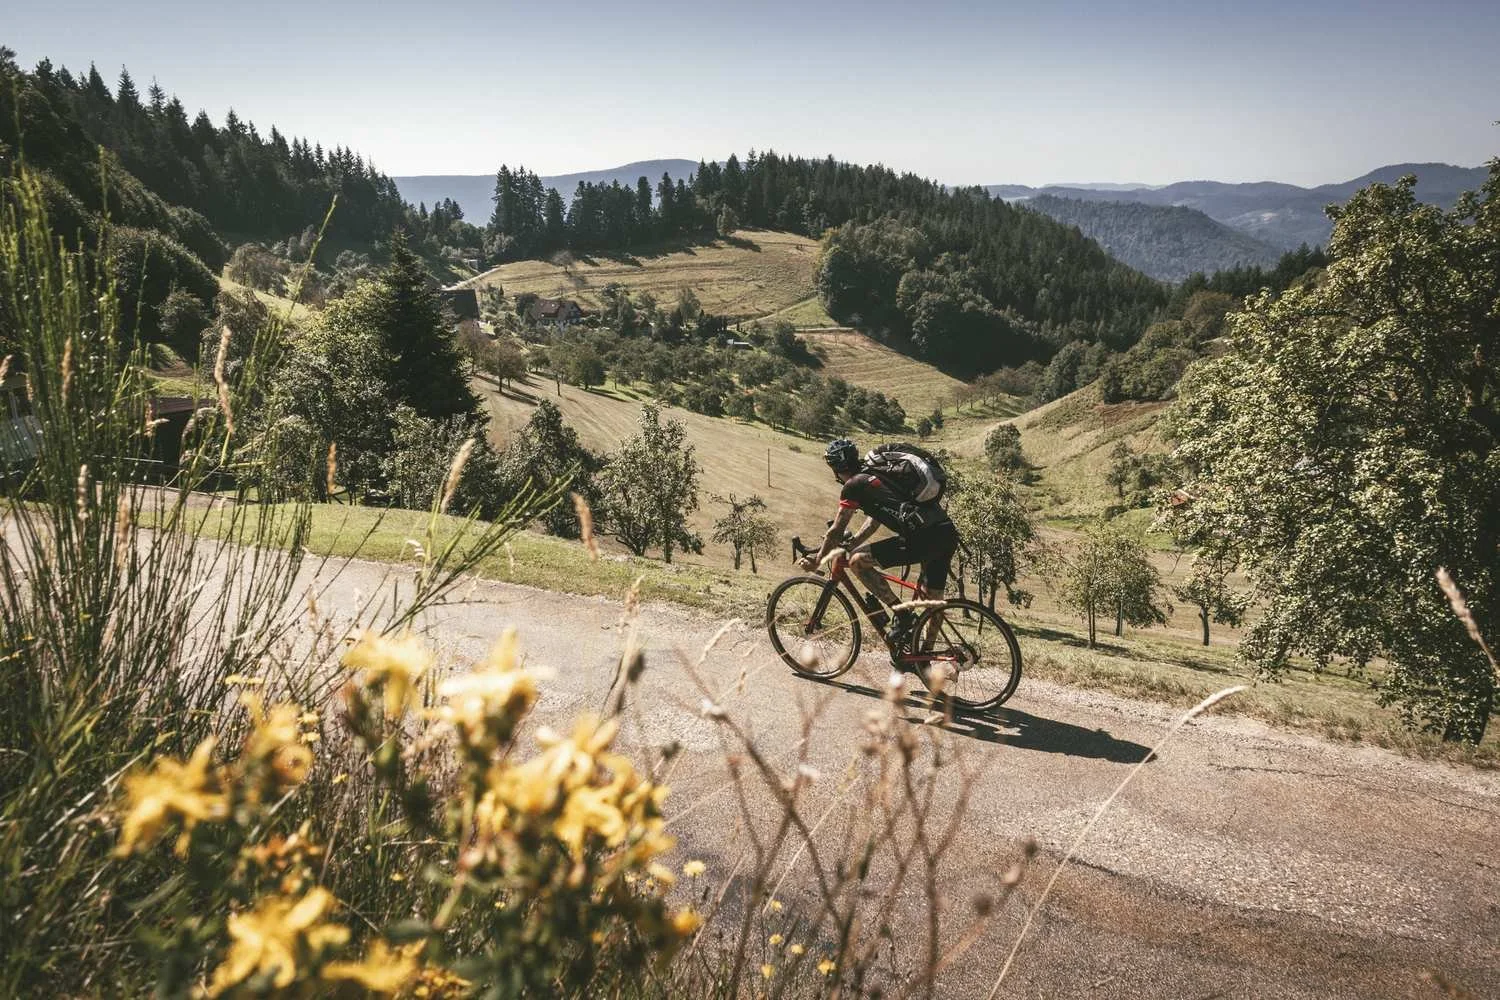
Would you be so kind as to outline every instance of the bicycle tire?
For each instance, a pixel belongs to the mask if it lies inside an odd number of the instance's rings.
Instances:
[[[1022,664],[1019,645],[1009,625],[996,614],[977,602],[965,599],[954,599],[924,612],[914,625],[911,634],[913,644],[931,645],[927,650],[915,650],[909,655],[916,657],[939,648],[954,655],[943,663],[957,662],[957,676],[937,677],[937,660],[914,660],[917,676],[933,695],[934,705],[962,712],[980,712],[998,707],[1013,695],[1021,680]],[[928,634],[936,629],[929,643]]]
[[[823,679],[836,677],[851,668],[859,656],[862,638],[859,620],[851,601],[835,583],[819,576],[800,576],[786,579],[772,591],[767,601],[766,624],[773,647],[784,662],[800,675]],[[808,631],[807,624],[820,601],[824,601],[822,611],[825,627],[815,636]],[[834,646],[837,655],[831,655],[818,644],[829,631],[835,633]],[[832,612],[839,620],[826,627],[826,616]],[[783,632],[777,624],[784,624],[792,626]],[[803,622],[799,628],[794,622]]]

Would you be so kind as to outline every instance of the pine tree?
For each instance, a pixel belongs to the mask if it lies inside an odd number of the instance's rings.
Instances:
[[[160,121],[164,116],[167,105],[167,98],[166,93],[160,86],[154,77],[148,91],[149,107],[153,120]]]
[[[391,242],[391,260],[374,281],[360,286],[339,305],[347,312],[349,321],[370,329],[387,355],[387,379],[395,402],[405,402],[422,417],[470,416],[482,420],[480,404],[467,383],[465,366],[441,304],[420,261],[408,247],[405,235],[398,230]]]
[[[112,105],[113,97],[95,65],[91,63],[84,92],[89,102],[97,108]]]
[[[140,102],[139,93],[127,69],[123,65],[117,86],[116,102],[122,111],[131,112],[140,110]]]

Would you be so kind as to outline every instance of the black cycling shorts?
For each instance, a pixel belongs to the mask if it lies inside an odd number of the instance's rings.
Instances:
[[[951,520],[924,527],[909,535],[898,535],[863,546],[882,568],[920,564],[921,570],[918,582],[925,590],[945,587],[953,556],[959,546],[959,535]]]

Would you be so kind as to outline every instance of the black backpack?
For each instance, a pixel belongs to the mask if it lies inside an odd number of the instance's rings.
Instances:
[[[863,459],[864,469],[889,483],[913,502],[921,505],[934,504],[941,500],[946,490],[948,477],[937,458],[928,451],[908,443],[886,443],[873,448]]]

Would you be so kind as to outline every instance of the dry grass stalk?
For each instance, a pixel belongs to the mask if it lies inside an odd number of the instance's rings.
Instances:
[[[935,607],[942,607],[946,605],[945,601],[941,599],[913,599],[892,606],[891,610],[895,611],[916,610],[920,610]]]
[[[3,383],[8,376],[14,354],[8,354],[2,359],[0,359],[0,383]]]
[[[1096,811],[1074,840],[1052,874],[1043,891],[1030,909],[989,995],[989,1000],[994,1000],[1037,914],[1045,903],[1063,870],[1070,862],[1099,821],[1147,763],[1157,756],[1164,746],[1190,721],[1225,699],[1246,689],[1244,685],[1237,685],[1212,694],[1197,704],[1177,720],[1150,751],[1132,768]]]
[[[122,567],[126,565],[129,555],[132,536],[133,515],[129,494],[122,492],[119,498],[115,521],[114,544],[114,554],[117,566]]]
[[[325,485],[326,495],[331,498],[335,493],[337,469],[337,442],[330,442],[327,454],[326,465],[326,480]]]
[[[476,438],[471,438],[466,440],[455,455],[444,481],[438,508],[439,513],[445,513],[461,480],[464,469],[471,456],[476,444]]]
[[[67,405],[73,374],[73,339],[71,335],[65,340],[64,350],[61,362],[61,399],[63,404]]]
[[[580,523],[580,537],[589,554],[591,560],[596,561],[600,558],[600,551],[598,543],[593,531],[593,520],[590,506],[581,494],[573,491],[570,495]]]
[[[766,755],[740,723],[716,701],[697,664],[682,655],[682,667],[703,696],[701,713],[719,724],[729,780],[674,817],[676,821],[711,798],[732,791],[741,817],[736,827],[748,841],[730,877],[743,894],[739,907],[727,908],[721,891],[704,924],[727,920],[733,923],[717,933],[726,950],[704,969],[705,983],[681,983],[690,996],[695,985],[720,996],[737,996],[755,975],[768,928],[821,943],[822,959],[804,947],[779,953],[775,963],[757,970],[772,982],[770,995],[796,995],[796,974],[811,969],[839,995],[938,996],[937,975],[978,939],[998,900],[1008,899],[1018,879],[975,897],[974,914],[960,927],[942,927],[946,909],[938,890],[945,858],[963,825],[975,772],[961,766],[956,797],[937,794],[941,772],[961,763],[943,731],[908,725],[902,717],[901,683],[870,714],[866,742],[855,751],[846,783],[831,795],[806,792],[818,777],[806,757],[822,710],[833,695],[802,711],[802,736],[790,749],[797,755],[790,768]],[[925,897],[924,922],[910,968],[884,930],[897,920],[901,901],[915,889]],[[801,872],[798,909],[785,913],[776,895],[794,871]],[[775,801],[770,815],[750,803],[758,795]],[[829,823],[842,805],[848,810],[840,823]],[[865,788],[858,800],[845,801],[862,782]],[[704,930],[693,948],[710,938]]]
[[[639,679],[645,668],[644,649],[640,642],[637,622],[640,604],[639,589],[645,576],[638,576],[626,593],[621,617],[617,625],[625,631],[625,637],[616,671],[605,699],[604,717],[611,718],[620,715],[624,710],[629,687]],[[581,505],[580,519],[587,526],[590,522],[584,519],[582,512],[588,512],[587,504],[574,492],[573,497],[576,505]]]
[[[76,516],[81,519],[87,516],[91,491],[88,464],[81,464],[79,470],[76,486]]]
[[[229,348],[232,335],[229,325],[225,325],[222,329],[213,375],[217,389],[219,407],[225,419],[227,432],[232,437],[234,430],[234,419],[229,388],[226,373]]]
[[[1497,677],[1500,677],[1500,663],[1481,633],[1466,599],[1454,580],[1445,568],[1439,567],[1436,572],[1437,581],[1444,592],[1456,617],[1463,623],[1471,639],[1477,644],[1487,657]]]

